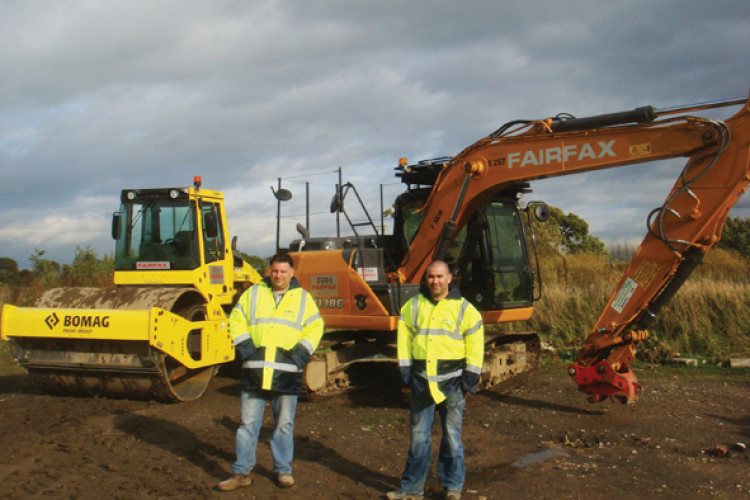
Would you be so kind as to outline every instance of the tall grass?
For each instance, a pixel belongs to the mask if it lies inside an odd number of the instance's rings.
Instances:
[[[649,347],[658,346],[663,352],[722,359],[732,356],[750,356],[750,261],[731,251],[715,249],[706,255],[703,265],[698,268],[667,306],[662,309],[657,321],[650,331],[651,336],[644,346]],[[580,347],[606,305],[626,266],[598,256],[576,255],[547,259],[541,267],[544,283],[542,300],[536,304],[533,317],[524,327],[537,331],[543,339],[559,349],[576,349]]]
[[[659,345],[668,350],[712,357],[724,358],[734,355],[750,355],[750,284],[730,281],[721,281],[703,278],[699,278],[685,284],[668,307],[664,308],[652,333]]]

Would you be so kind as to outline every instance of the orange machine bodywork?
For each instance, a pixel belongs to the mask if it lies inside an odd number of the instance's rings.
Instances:
[[[424,217],[402,260],[387,275],[386,282],[417,284],[447,233],[443,227],[450,222],[460,229],[478,208],[499,191],[522,182],[683,156],[690,159],[662,207],[654,211],[651,228],[570,370],[582,390],[590,393],[592,402],[613,396],[628,402],[636,400],[639,386],[629,369],[636,345],[648,336],[643,313],[656,305],[671,283],[691,254],[705,252],[719,239],[723,224],[731,208],[750,183],[750,113],[745,99],[741,110],[725,122],[692,116],[677,116],[644,123],[615,124],[559,130],[559,120],[548,119],[524,123],[507,133],[491,135],[478,141],[447,162],[440,172],[422,211]],[[345,297],[333,307],[320,307],[328,327],[358,330],[394,330],[399,316],[390,314],[368,282],[353,266],[340,250],[294,253],[299,280],[319,301]],[[514,309],[482,312],[487,323],[526,320],[532,315],[530,306]],[[716,106],[698,105],[689,109],[694,112]]]
[[[368,284],[352,265],[356,250],[354,250],[346,261],[341,251],[324,251],[302,252],[293,255],[295,263],[295,274],[300,282],[301,286],[312,293],[320,309],[324,313],[326,328],[389,331],[395,330],[397,326],[398,316],[389,315],[387,310]],[[344,297],[354,299],[345,301]]]
[[[357,250],[353,250],[349,258],[345,258],[340,251],[330,250],[292,253],[295,264],[295,274],[303,287],[312,293],[325,319],[326,328],[380,331],[392,331],[396,329],[399,316],[389,314],[381,299],[354,267],[353,263]],[[511,309],[492,311],[481,311],[484,323],[500,323],[529,320],[533,311],[531,306]],[[354,300],[344,299],[345,296]]]

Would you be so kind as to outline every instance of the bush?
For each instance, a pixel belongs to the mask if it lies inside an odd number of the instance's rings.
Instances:
[[[705,256],[702,264],[693,273],[692,279],[701,280],[725,281],[747,283],[750,279],[750,259],[743,257],[737,250],[718,248],[712,248]]]
[[[63,286],[96,286],[100,287],[113,285],[114,261],[111,256],[104,256],[101,260],[89,245],[84,249],[77,245],[75,252],[75,256],[71,265],[65,264],[63,265],[60,282]]]
[[[750,355],[750,262],[734,250],[712,249],[705,257],[704,261],[670,302],[661,311],[657,321],[650,331],[651,338],[645,343],[650,347],[659,347],[662,351],[723,359],[733,355]],[[627,265],[620,262],[613,263],[599,254],[554,255],[540,262],[543,281],[542,299],[537,303],[531,320],[523,325],[514,325],[511,329],[531,329],[538,332],[542,338],[558,349],[579,349],[606,306]]]

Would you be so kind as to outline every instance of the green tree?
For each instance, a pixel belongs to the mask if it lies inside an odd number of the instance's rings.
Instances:
[[[14,285],[19,283],[19,271],[17,262],[14,259],[6,257],[0,257],[0,284]]]
[[[716,245],[719,248],[731,249],[737,251],[746,258],[750,258],[750,218],[743,219],[739,217],[728,217],[723,227],[721,239]]]
[[[68,286],[105,286],[111,284],[114,270],[114,262],[112,256],[104,256],[101,260],[90,246],[84,248],[77,246],[75,252],[75,256],[71,265],[63,264],[61,279],[62,283]]]
[[[589,227],[587,222],[583,218],[571,212],[564,216],[560,210],[560,214],[557,220],[562,238],[562,245],[571,254],[589,253],[603,255],[607,255],[605,245],[596,237],[589,234]]]
[[[35,248],[35,253],[30,256],[29,259],[32,264],[32,272],[34,276],[44,287],[48,288],[56,286],[59,284],[61,268],[57,262],[47,259],[43,257],[46,251]]]
[[[262,274],[265,272],[267,265],[267,260],[261,257],[254,255],[250,255],[240,251],[240,257],[252,267],[259,273]]]
[[[33,282],[34,278],[33,272],[27,269],[22,269],[18,274],[18,284],[25,286],[31,286]]]
[[[542,254],[575,254],[588,253],[600,255],[608,255],[605,245],[599,238],[589,234],[589,227],[587,222],[577,214],[571,213],[566,214],[559,208],[552,206],[548,206],[550,215],[546,223],[534,223],[535,232],[538,245]]]

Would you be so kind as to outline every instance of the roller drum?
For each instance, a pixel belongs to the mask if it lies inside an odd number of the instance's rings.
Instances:
[[[28,371],[34,383],[46,392],[57,394],[84,395],[102,395],[135,399],[157,399],[165,401],[190,401],[202,395],[216,371],[215,365],[190,370],[174,359],[143,341],[65,338],[17,337],[10,341],[13,354]],[[47,308],[142,310],[159,307],[193,321],[206,320],[206,309],[201,297],[192,289],[180,287],[136,287],[104,288],[83,287],[79,288],[57,288],[44,292],[36,307]]]

